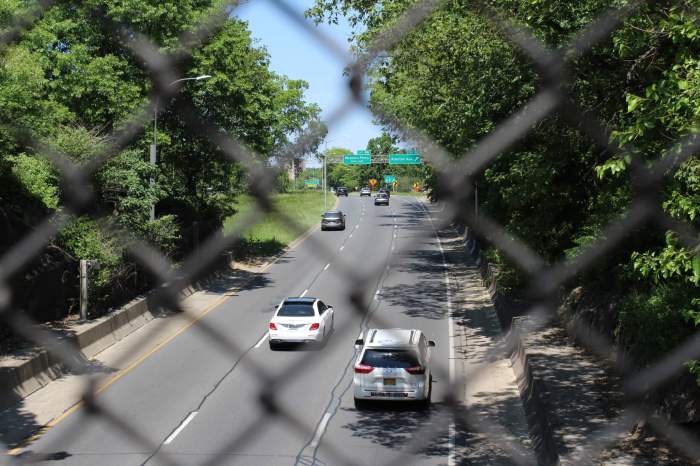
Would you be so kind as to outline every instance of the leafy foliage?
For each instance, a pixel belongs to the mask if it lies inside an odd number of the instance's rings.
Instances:
[[[609,38],[569,65],[567,89],[583,110],[598,114],[612,135],[611,143],[628,149],[623,156],[613,156],[597,146],[562,114],[553,113],[473,180],[465,180],[465,186],[478,182],[481,209],[551,263],[581,254],[603,234],[606,226],[622,217],[636,195],[629,168],[633,156],[646,163],[673,155],[677,149],[669,149],[672,142],[696,132],[700,118],[700,1],[664,1],[641,5]],[[475,6],[449,0],[370,66],[370,102],[384,127],[399,138],[406,127],[423,131],[458,157],[515,111],[523,107],[542,84],[530,63],[482,13],[485,7],[529,31],[553,49],[562,46],[608,8],[628,4],[624,1],[587,0],[578,2],[527,0],[490,0]],[[699,251],[686,249],[672,232],[659,231],[655,226],[640,226],[611,254],[574,281],[626,298],[619,315],[618,339],[644,364],[687,338],[698,324],[697,301],[700,267]],[[354,40],[361,50],[414,3],[408,0],[320,0],[306,13],[318,21],[336,22],[338,15],[348,15],[352,23],[366,27]],[[660,195],[660,206],[674,219],[699,227],[700,190],[697,157],[693,156],[667,178]],[[501,253],[493,252],[490,257],[501,265],[503,283],[514,294],[519,294],[528,280]],[[432,197],[441,197],[439,179],[431,177]]]
[[[210,35],[176,71],[182,76],[212,75],[208,80],[180,82],[176,97],[159,103],[158,132],[154,135],[148,121],[142,135],[99,167],[91,180],[95,195],[93,205],[56,238],[55,245],[75,258],[96,259],[103,265],[96,278],[100,291],[100,305],[105,307],[140,290],[149,283],[124,251],[123,239],[142,239],[176,259],[190,252],[193,234],[201,236],[221,229],[223,220],[234,212],[234,198],[246,191],[247,176],[242,167],[227,158],[215,142],[187,127],[181,111],[194,107],[216,130],[232,135],[260,153],[264,164],[278,147],[291,144],[308,126],[316,124],[320,108],[305,101],[306,83],[272,73],[267,52],[254,44],[245,23],[231,16],[219,31]],[[133,34],[116,33],[127,30],[150,37],[163,53],[181,52],[181,41],[207,14],[225,7],[219,0],[185,0],[174,3],[155,0],[91,0],[83,2],[54,2],[18,42],[0,49],[0,180],[13,180],[0,184],[1,214],[6,210],[22,218],[28,229],[45,215],[62,210],[66,194],[59,172],[23,137],[18,137],[18,127],[30,131],[35,139],[77,165],[84,165],[113,144],[108,134],[125,126],[153,91],[148,69],[129,47]],[[34,3],[27,0],[0,1],[0,29]],[[149,146],[154,136],[158,144],[158,167],[149,164]],[[0,251],[12,246],[9,238],[0,241]],[[150,208],[155,203],[157,219],[149,221]],[[303,147],[312,152],[317,140]],[[123,233],[118,239],[113,232],[115,228]]]

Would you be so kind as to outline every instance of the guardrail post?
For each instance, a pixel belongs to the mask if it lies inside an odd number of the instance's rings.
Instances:
[[[81,259],[79,265],[79,273],[80,295],[79,294],[80,302],[80,321],[87,321],[88,293],[88,260]]]

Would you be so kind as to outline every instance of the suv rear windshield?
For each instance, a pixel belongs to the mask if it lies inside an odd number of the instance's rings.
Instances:
[[[341,214],[336,212],[334,213],[326,213],[324,214],[324,218],[329,219],[336,219],[341,217]]]
[[[312,304],[289,303],[285,303],[282,307],[277,314],[277,316],[288,317],[311,317],[315,315]]]
[[[415,352],[408,350],[397,350],[367,349],[364,354],[361,364],[367,365],[372,367],[389,368],[406,368],[418,366],[419,364],[418,358]]]

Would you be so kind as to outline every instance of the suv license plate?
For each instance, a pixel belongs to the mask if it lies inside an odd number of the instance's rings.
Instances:
[[[396,379],[394,378],[384,378],[383,383],[385,385],[396,385]]]

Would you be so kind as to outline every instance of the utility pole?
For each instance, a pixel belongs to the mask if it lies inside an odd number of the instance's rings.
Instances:
[[[88,297],[88,260],[80,259],[79,264],[79,288],[80,292],[79,296],[80,310],[80,321],[87,321]]]
[[[475,195],[474,198],[475,198],[474,203],[475,223],[478,221],[478,184],[475,180],[474,185],[474,191]]]
[[[323,155],[323,179],[324,201],[324,210],[327,210],[327,190],[328,192],[327,183],[327,168],[326,161],[327,155],[325,152]]]

